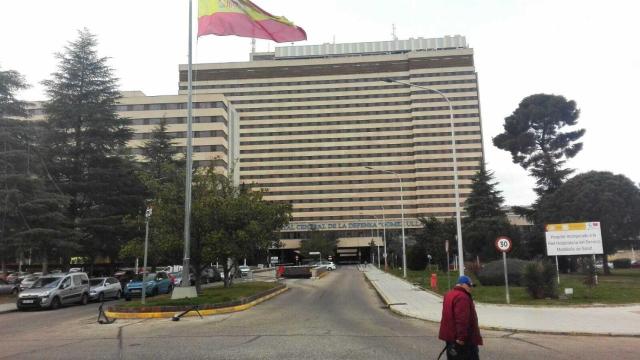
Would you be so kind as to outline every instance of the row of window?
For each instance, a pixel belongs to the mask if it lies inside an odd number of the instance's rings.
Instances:
[[[318,118],[333,117],[356,116],[378,115],[397,114],[406,114],[418,112],[449,110],[449,106],[440,106],[438,107],[419,107],[407,109],[392,109],[372,111],[337,112],[331,113],[307,113],[285,114],[266,115],[246,116],[241,117],[242,121],[251,120],[285,119],[302,118]],[[464,105],[456,107],[459,109],[477,109],[480,107],[477,105]],[[454,114],[454,117],[458,117],[458,114]],[[478,116],[476,111],[473,115]],[[450,116],[447,113],[447,118]]]
[[[369,162],[347,163],[335,163],[301,164],[274,165],[272,166],[240,166],[241,171],[281,170],[308,169],[333,168],[369,166],[375,167],[384,166],[394,166],[409,165],[429,163],[439,163],[444,162],[448,163],[453,161],[452,158],[438,158],[434,159],[415,159],[403,161],[383,161]],[[482,161],[482,157],[462,157],[457,159],[459,162]]]
[[[318,77],[323,76],[343,75],[350,74],[356,75],[363,74],[383,74],[391,72],[403,72],[409,69],[415,70],[422,69],[437,69],[441,71],[451,70],[452,67],[473,67],[473,55],[455,55],[453,56],[439,56],[420,58],[413,58],[399,61],[389,60],[373,62],[344,63],[320,63],[311,65],[299,61],[297,65],[278,64],[278,60],[270,62],[263,67],[233,68],[210,69],[196,70],[194,77],[200,81],[230,80],[243,79],[262,79],[275,80],[282,78],[307,77],[311,74]],[[187,71],[180,70],[180,81],[187,81]],[[379,52],[378,55],[409,52],[409,50],[389,52]],[[331,55],[332,58],[345,57],[353,58],[353,54],[343,54],[342,56],[336,55]],[[362,54],[370,57],[373,53]],[[299,60],[306,59],[303,57],[295,57]],[[306,58],[316,58],[314,55]]]
[[[242,108],[237,109],[238,113],[259,112],[282,111],[305,110],[338,109],[345,108],[365,108],[372,107],[395,106],[407,106],[422,102],[409,100],[407,101],[377,102],[365,102],[343,103],[336,104],[316,105],[301,106],[301,105],[294,106],[274,107]],[[449,106],[431,106],[433,107],[413,108],[417,111],[432,111],[449,110]],[[454,111],[455,110],[479,108],[477,104],[475,105],[459,105],[453,106]]]
[[[438,154],[448,154],[452,153],[452,149],[439,149],[437,150],[422,150],[406,152],[387,152],[383,153],[347,154],[321,155],[292,156],[286,157],[271,157],[249,158],[241,158],[240,161],[245,163],[254,162],[292,161],[307,160],[332,159],[368,158],[381,157],[391,157],[412,156]],[[464,153],[481,152],[483,149],[475,148],[466,148],[464,149],[458,149],[456,153]]]
[[[166,120],[166,124],[187,124],[187,117],[168,117],[166,118],[152,118],[134,119],[130,119],[130,125],[161,125],[162,120]],[[192,123],[222,123],[228,126],[228,122],[226,118],[221,116],[193,116],[192,119]]]
[[[228,97],[257,96],[268,95],[295,94],[322,93],[327,93],[339,91],[341,92],[358,91],[385,90],[407,89],[407,86],[403,85],[386,85],[384,86],[368,86],[348,87],[336,89],[335,87],[327,88],[296,89],[280,90],[255,91],[239,92],[225,92],[224,95]],[[477,87],[471,87],[467,88],[438,89],[441,93],[477,92]],[[211,90],[211,85],[195,85],[193,90]],[[411,94],[432,94],[433,92],[426,90],[413,90]],[[180,86],[180,90],[187,90],[187,86]],[[420,83],[416,83],[417,86]]]
[[[208,130],[204,131],[192,131],[193,138],[214,138],[221,137],[228,141],[228,135],[223,131]],[[138,140],[151,139],[152,133],[134,133],[131,139]],[[170,137],[178,139],[181,138],[187,138],[187,131],[181,132],[165,132]]]
[[[349,220],[363,220],[359,215],[338,215],[336,216],[313,216],[307,217],[301,216],[297,216],[294,220],[303,221],[326,221]],[[457,213],[453,212],[423,212],[412,216],[419,217],[423,217],[427,218],[432,217],[455,217]],[[394,219],[398,220],[402,217],[398,211],[398,214],[387,214],[386,218],[387,220]],[[393,209],[400,209],[400,206],[393,206]],[[391,209],[391,205],[389,208],[385,205],[385,212],[387,209]]]
[[[365,171],[345,171],[341,172],[303,173],[266,174],[241,174],[241,178],[245,180],[275,178],[297,178],[312,177],[316,178],[327,177],[350,176],[362,176],[378,172],[377,170],[367,170]],[[400,174],[411,174],[429,172],[436,172],[440,171],[453,172],[453,167],[437,167],[435,168],[423,168],[401,169],[394,170],[395,173]],[[458,166],[458,171],[477,171],[481,168],[478,166]],[[306,182],[305,184],[310,184],[310,182]],[[286,184],[293,186],[291,183]],[[359,166],[365,166],[360,164]]]
[[[380,210],[380,205],[373,205],[369,206],[362,206],[332,207],[310,208],[296,208],[294,205],[293,211],[294,213],[313,212],[344,211],[351,211],[374,210]],[[411,209],[436,208],[451,208],[455,207],[455,202],[451,203],[435,203],[413,204],[404,204],[404,210]],[[385,210],[390,209],[400,208],[400,205],[385,205]],[[461,198],[461,204],[463,201]]]
[[[192,146],[192,152],[220,152],[226,154],[228,153],[227,148],[221,145],[199,145],[195,146]],[[132,148],[131,151],[134,155],[143,155],[143,148]],[[185,153],[187,148],[184,146],[176,146],[175,148],[178,152]]]
[[[364,82],[386,82],[384,81],[390,77],[383,77],[379,78],[359,78],[347,79],[323,80],[296,81],[282,82],[255,83],[237,84],[224,84],[210,85],[212,89],[244,88],[259,87],[288,86],[314,85],[329,84],[353,83]],[[413,74],[410,76],[394,77],[394,80],[409,81],[413,78],[432,77],[454,76],[471,75],[475,75],[475,71],[460,71],[456,72],[449,72],[431,73]],[[451,81],[460,81],[458,80],[449,80],[449,82],[432,82],[432,84],[439,83],[457,83]]]
[[[187,109],[188,104],[186,103],[166,103],[144,104],[133,104],[123,105],[125,104],[116,105],[116,110],[120,112],[137,111],[162,110],[176,110]],[[192,102],[192,108],[197,109],[218,108],[222,108],[227,110],[227,105],[223,102]]]
[[[238,100],[233,100],[233,105],[253,104],[290,102],[295,103],[306,102],[329,101],[360,100],[366,99],[387,98],[394,98],[406,96],[406,93],[375,93],[371,94],[358,95],[332,96],[305,97],[289,98],[277,98]],[[459,101],[477,100],[478,96],[461,96],[457,97],[449,97],[450,102]],[[439,102],[444,101],[440,96],[432,98],[420,99],[413,100],[415,101],[419,100],[425,100],[423,102]]]
[[[425,141],[423,142],[411,142],[395,144],[394,143],[386,144],[349,145],[337,146],[310,147],[288,148],[247,149],[241,149],[240,154],[252,154],[256,153],[260,154],[283,153],[304,152],[331,151],[354,150],[379,149],[384,149],[427,146],[451,145],[451,141]],[[456,145],[463,144],[480,144],[482,139],[465,139],[463,140],[456,140]]]
[[[398,182],[396,178],[379,179],[356,179],[350,178],[347,180],[336,180],[316,181],[294,182],[262,183],[253,183],[253,187],[258,188],[269,189],[281,187],[308,186],[313,186],[316,188],[322,186],[345,185],[363,185],[396,183]],[[437,181],[454,181],[454,176],[425,176],[427,177],[404,178],[403,181],[405,183]],[[268,178],[266,176],[256,175],[241,175],[241,180],[250,179]],[[458,175],[459,180],[468,180],[472,179],[474,175]],[[283,176],[277,175],[272,178],[296,177],[294,176]],[[398,173],[407,173],[404,171],[395,171]],[[468,186],[464,184],[460,184],[459,187]],[[362,176],[361,172],[355,174]],[[273,193],[269,191],[269,194],[275,194]],[[317,173],[316,176],[321,177]],[[429,189],[429,186],[424,187]],[[304,175],[298,175],[301,177]],[[354,189],[353,187],[349,189]]]
[[[271,140],[241,141],[241,146],[258,145],[290,144],[313,143],[345,142],[356,141],[375,141],[390,140],[415,139],[427,137],[450,136],[451,132],[440,132],[436,133],[418,133],[403,135],[373,136],[350,137],[340,138],[311,138],[295,139]],[[460,131],[456,132],[456,136],[475,135],[479,135],[482,133],[479,131]],[[443,143],[446,144],[450,144],[450,141]],[[457,140],[456,143],[460,143]]]
[[[356,188],[334,189],[328,189],[324,190],[315,188],[295,191],[268,191],[266,195],[269,196],[280,196],[303,195],[310,196],[324,194],[344,194],[363,193],[386,192],[396,192],[400,191],[400,187],[395,187],[383,188]],[[449,184],[447,185],[412,186],[404,187],[403,185],[403,191],[407,192],[411,192],[427,190],[450,190],[454,189],[454,184]],[[459,184],[459,189],[464,189],[471,188],[472,184]],[[260,184],[262,188],[269,187],[270,184]],[[397,183],[396,179],[390,180]],[[365,184],[371,184],[368,180]],[[293,186],[288,183],[287,186]]]
[[[379,127],[375,128],[371,127],[365,128],[335,129],[326,129],[326,128],[310,130],[296,131],[268,132],[249,133],[244,132],[241,137],[255,137],[278,136],[291,136],[306,135],[329,134],[361,133],[364,132],[379,132],[402,131],[410,131],[418,129],[439,128],[445,128],[450,127],[450,124],[414,124],[407,126],[385,127]],[[466,125],[468,126],[479,126],[479,123],[465,123],[473,125]],[[456,126],[462,126],[460,122]]]
[[[323,121],[317,122],[299,122],[277,123],[255,124],[241,124],[239,129],[258,129],[271,128],[294,127],[330,126],[339,125],[337,126],[364,124],[371,125],[375,124],[398,123],[403,123],[417,121],[416,120],[449,119],[449,115],[444,116],[430,117],[427,119],[426,116],[419,116],[399,118],[366,119],[356,120]],[[450,127],[450,121],[445,122],[421,125],[425,127]],[[457,127],[464,126],[469,126],[480,125],[479,121],[475,122],[457,122],[453,125]],[[463,117],[477,117],[476,113],[471,116],[465,116]],[[462,118],[463,116],[455,116],[457,118]],[[458,114],[461,115],[468,115],[466,114]]]
[[[322,203],[349,202],[376,201],[397,201],[399,196],[395,195],[396,196],[370,197],[346,198],[327,198],[305,199],[295,199],[287,200],[292,204]],[[435,194],[413,195],[404,195],[402,199],[406,200],[434,199],[450,198],[454,198],[456,196],[452,193],[448,194]]]
[[[219,159],[215,159],[217,160],[194,160],[193,163],[194,168],[205,167],[219,167],[227,169],[228,165],[226,161]]]

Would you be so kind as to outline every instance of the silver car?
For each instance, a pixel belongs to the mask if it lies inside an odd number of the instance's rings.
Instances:
[[[13,295],[18,293],[19,291],[19,285],[17,284],[11,284],[7,282],[4,280],[0,279],[0,294],[11,294]]]
[[[41,275],[32,274],[25,277],[20,283],[20,290],[22,291],[28,288],[34,284],[40,277]]]
[[[90,284],[90,300],[97,300],[100,302],[104,301],[105,298],[111,298],[120,299],[122,292],[122,288],[120,282],[116,278],[110,277],[103,277],[99,278],[93,278],[89,280]]]
[[[89,294],[90,290],[89,283],[89,279],[86,273],[74,273],[70,274],[58,274],[42,276],[29,288],[19,294],[17,302],[17,309],[22,310],[28,308],[45,308],[56,309],[62,305],[74,303],[87,304],[89,300]]]

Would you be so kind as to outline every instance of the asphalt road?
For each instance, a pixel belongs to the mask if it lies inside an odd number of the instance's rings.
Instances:
[[[168,320],[120,320],[110,325],[96,325],[97,304],[64,308],[56,311],[41,311],[0,315],[0,359],[292,359],[435,359],[443,346],[437,338],[438,324],[400,317],[383,308],[380,300],[355,267],[341,268],[318,280],[287,280],[291,290],[247,311],[201,319],[194,317],[175,322]],[[484,330],[485,345],[481,349],[481,359],[637,359],[637,351],[640,347],[640,338],[602,337],[583,337],[509,333]]]

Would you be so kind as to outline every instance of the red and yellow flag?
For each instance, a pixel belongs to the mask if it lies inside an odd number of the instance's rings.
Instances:
[[[198,37],[210,34],[222,36],[231,35],[272,40],[276,42],[289,42],[306,40],[306,32],[301,28],[296,26],[284,17],[274,16],[263,10],[249,0],[199,0],[198,17]]]

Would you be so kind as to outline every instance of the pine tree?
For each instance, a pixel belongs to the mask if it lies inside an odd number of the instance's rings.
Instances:
[[[19,73],[13,70],[7,70],[5,71],[0,71],[0,119],[12,117],[24,117],[27,115],[26,106],[27,103],[16,98],[14,94],[18,91],[28,88],[28,85],[25,81],[24,77]]]
[[[519,164],[537,179],[536,193],[540,196],[551,193],[559,187],[574,170],[564,167],[566,160],[574,157],[582,149],[583,143],[577,142],[585,133],[584,129],[562,132],[563,128],[577,125],[579,112],[574,101],[568,101],[562,96],[543,94],[536,94],[523,99],[516,110],[509,117],[505,118],[504,132],[493,138],[493,143],[496,147],[511,152],[513,162]]]
[[[146,157],[146,162],[144,166],[145,170],[155,179],[160,179],[164,177],[167,165],[176,163],[175,157],[178,152],[173,145],[172,138],[167,132],[167,123],[165,118],[163,118],[158,126],[154,129],[152,131],[150,139],[146,142],[142,148],[142,154]]]
[[[463,221],[463,238],[465,242],[465,250],[473,255],[485,258],[492,258],[497,256],[494,247],[494,241],[499,236],[512,236],[514,230],[510,225],[503,209],[501,208],[504,201],[500,191],[495,188],[497,184],[493,182],[494,174],[483,167],[472,179],[472,190],[465,203],[465,209],[467,216]]]
[[[116,257],[121,244],[134,235],[124,219],[143,210],[144,188],[136,177],[131,159],[127,157],[125,145],[131,137],[131,130],[127,127],[126,119],[119,117],[116,111],[116,104],[120,95],[117,86],[117,80],[106,63],[107,59],[97,55],[95,36],[86,29],[80,31],[78,39],[70,43],[62,53],[56,54],[59,61],[58,71],[52,74],[52,79],[43,82],[50,98],[44,107],[49,127],[47,142],[51,166],[50,170],[64,193],[71,197],[67,210],[76,228],[82,235],[83,254],[92,259],[101,256]]]
[[[11,238],[15,231],[20,228],[19,221],[16,210],[16,196],[20,194],[17,186],[22,182],[27,162],[25,158],[25,142],[20,139],[26,135],[23,130],[25,123],[9,119],[13,117],[23,117],[27,115],[25,107],[26,103],[17,99],[14,93],[28,87],[22,75],[12,70],[0,71],[0,267],[3,274],[6,270],[6,261],[12,254],[16,254],[18,248]]]
[[[494,173],[482,167],[472,178],[472,183],[471,192],[465,202],[464,206],[467,214],[467,218],[471,219],[501,216],[504,217],[506,213],[502,209],[502,205],[504,201],[500,191],[496,189],[496,183],[492,182],[494,179]]]

